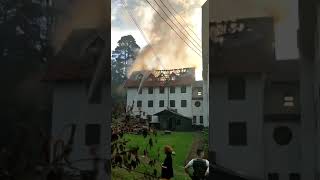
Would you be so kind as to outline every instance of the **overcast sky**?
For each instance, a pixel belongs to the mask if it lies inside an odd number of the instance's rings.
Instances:
[[[113,51],[116,47],[118,42],[122,36],[128,35],[132,35],[135,39],[137,43],[141,48],[145,46],[146,44],[145,39],[144,41],[143,37],[140,32],[135,25],[130,19],[128,14],[124,8],[123,8],[120,0],[112,0],[112,14],[111,18],[112,18],[111,39],[111,47]]]

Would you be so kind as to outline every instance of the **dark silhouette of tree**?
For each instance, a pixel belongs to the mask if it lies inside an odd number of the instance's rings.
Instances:
[[[139,52],[140,48],[136,43],[135,39],[130,35],[126,36],[124,36],[118,41],[118,45],[113,53],[113,54],[117,54],[119,56],[114,60],[112,62],[112,80],[117,84],[119,84],[126,80],[128,69],[131,63],[133,63],[135,59],[138,52]]]
[[[53,20],[54,12],[49,0],[40,0],[36,1],[28,0],[0,0],[0,78],[2,85],[0,96],[2,113],[0,115],[3,123],[0,129],[0,134],[1,140],[0,149],[5,150],[9,155],[9,164],[2,164],[14,174],[17,174],[26,168],[32,166],[34,162],[41,159],[41,144],[48,134],[48,130],[50,122],[49,113],[49,109],[50,100],[49,96],[50,92],[48,86],[41,82],[41,77],[46,65],[45,62],[51,54],[50,46],[49,42],[50,26]]]
[[[124,36],[118,41],[118,45],[111,55],[115,58],[112,58],[111,67],[112,73],[112,96],[115,104],[116,103],[123,102],[125,99],[125,93],[121,87],[127,78],[127,73],[130,66],[134,61],[140,49],[132,35],[126,35],[128,36]]]

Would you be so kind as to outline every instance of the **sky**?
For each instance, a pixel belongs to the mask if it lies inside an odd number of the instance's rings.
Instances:
[[[112,22],[111,35],[111,47],[113,51],[117,46],[117,42],[121,39],[122,36],[128,35],[132,35],[135,39],[137,43],[141,48],[147,45],[146,41],[144,40],[142,35],[135,25],[134,24],[130,19],[128,14],[124,8],[123,8],[121,3],[117,0],[112,0],[112,13],[111,18]]]
[[[134,64],[129,71],[129,74],[134,71],[144,70],[169,69],[195,67],[196,69],[196,80],[202,80],[202,68],[201,47],[192,47],[197,45],[201,46],[201,27],[202,11],[201,7],[206,0],[189,1],[191,0],[149,0],[151,5],[147,3],[147,0],[112,0],[112,13],[111,17],[112,21],[111,36],[112,34],[111,45],[113,51],[117,46],[117,41],[123,36],[128,35],[132,35],[135,39],[137,43],[141,48],[141,52],[138,56]],[[164,20],[159,17],[155,10],[151,8],[152,6],[157,9],[164,18],[170,23],[170,19],[174,21],[178,27],[179,25],[175,19],[177,19],[181,24],[180,29],[171,24],[178,33],[171,30]],[[165,10],[165,3],[170,10],[170,4],[177,13],[171,13],[167,12],[170,17],[167,18],[158,6],[159,3]],[[139,25],[142,28],[144,35],[138,29],[129,15],[128,10],[130,10]],[[123,2],[125,2],[127,9],[124,7]],[[185,36],[189,35],[194,36],[191,38]],[[188,27],[193,30],[193,32],[186,28]],[[194,49],[199,49],[196,54]],[[188,34],[183,30],[189,30]],[[152,47],[151,49],[150,46],[146,47],[150,43]],[[184,41],[188,41],[188,46]],[[183,17],[184,21],[180,18]],[[179,35],[181,36],[179,40]],[[194,42],[189,42],[194,40]]]
[[[248,17],[273,16],[275,21],[275,48],[277,60],[294,59],[299,57],[297,45],[298,15],[298,0],[244,0],[240,1],[228,0],[215,0],[214,10],[221,18]],[[201,81],[202,67],[202,59],[194,55],[188,47],[178,47],[186,52],[178,58],[175,59],[174,51],[169,53],[170,49],[175,46],[179,46],[174,33],[162,32],[171,30],[165,23],[159,25],[160,30],[157,32],[153,29],[159,21],[155,22],[155,12],[146,4],[144,0],[123,0],[128,4],[128,8],[133,11],[135,17],[144,30],[149,41],[155,42],[155,50],[158,51],[165,67],[175,68],[181,64],[185,64],[196,67],[196,79]],[[112,0],[112,25],[111,32],[112,36],[111,43],[112,51],[117,45],[117,41],[123,36],[131,34],[135,38],[138,45],[143,49],[147,44],[145,39],[130,18],[125,8],[123,8],[122,0]],[[179,14],[188,19],[188,23],[192,26],[197,35],[201,38],[201,7],[206,0],[162,0],[172,3],[175,7]],[[132,69],[139,70],[146,67],[152,69],[162,67],[158,65],[154,59],[152,62],[152,52],[146,56],[138,57],[138,62],[142,65]],[[168,41],[168,45],[165,45],[155,38],[163,38]],[[173,39],[166,39],[169,35]],[[177,63],[172,63],[174,58]],[[167,50],[169,55],[166,56]],[[152,36],[156,33],[156,37]],[[189,60],[183,60],[187,58]]]

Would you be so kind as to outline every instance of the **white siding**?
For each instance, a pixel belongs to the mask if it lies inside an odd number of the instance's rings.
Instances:
[[[212,146],[213,146],[216,153],[216,159],[217,163],[238,172],[242,172],[253,177],[262,178],[264,177],[264,159],[263,148],[264,148],[262,139],[263,135],[263,107],[264,81],[256,77],[252,77],[246,79],[246,99],[242,101],[228,101],[227,81],[226,78],[218,78],[214,79],[213,88],[214,94],[213,109],[215,110],[213,114],[212,121],[213,128],[211,129],[213,134]],[[228,141],[229,135],[229,122],[246,122],[247,130],[247,146],[230,146]]]
[[[127,91],[127,105],[131,106],[133,101],[134,101],[134,105],[133,112],[135,115],[139,115],[139,110],[137,107],[137,101],[142,101],[142,106],[141,111],[146,112],[145,116],[142,117],[147,119],[147,115],[153,115],[166,109],[168,105],[168,96],[169,96],[169,101],[174,99],[175,103],[175,107],[173,107],[173,109],[177,109],[178,113],[179,113],[187,117],[193,118],[192,117],[192,107],[191,96],[192,98],[191,86],[187,86],[186,89],[186,93],[181,93],[181,88],[182,87],[178,86],[175,89],[175,93],[170,93],[169,91],[169,95],[168,94],[169,88],[165,86],[165,92],[162,94],[159,93],[160,89],[159,87],[155,87],[152,94],[148,94],[148,88],[142,88],[142,94],[138,94],[138,89],[136,88],[128,88]],[[181,100],[187,100],[187,107],[181,107]],[[149,99],[153,101],[153,107],[148,107],[148,103]],[[159,102],[160,100],[164,100],[164,107],[159,107]],[[157,122],[157,118],[158,117],[154,116],[152,118],[153,122]],[[170,108],[170,103],[169,106]]]
[[[100,135],[101,135],[100,140],[101,144],[97,146],[97,154],[99,158],[107,158],[107,153],[105,153],[109,143],[105,140],[110,133],[110,127],[105,126],[108,120],[106,108],[106,102],[107,94],[103,93],[102,98],[102,104],[88,104],[88,99],[86,95],[86,90],[84,84],[73,84],[69,83],[67,84],[56,84],[54,91],[53,103],[52,128],[52,135],[54,140],[58,140],[60,139],[67,143],[69,139],[70,134],[70,130],[69,125],[75,122],[76,126],[76,130],[72,154],[71,153],[70,162],[75,161],[81,159],[89,159],[93,157],[90,154],[90,147],[85,145],[85,128],[86,124],[101,124]],[[81,161],[74,165],[79,168],[84,169],[88,169],[92,168],[92,162],[88,161]],[[105,92],[107,91],[105,90],[102,91]]]
[[[192,115],[195,116],[196,116],[196,123],[195,123],[196,125],[202,125],[206,127],[208,126],[208,123],[203,110],[204,108],[203,100],[192,100]],[[195,106],[195,104],[197,101],[200,102],[200,106],[198,107]],[[203,123],[201,124],[200,121],[200,116],[203,116]]]

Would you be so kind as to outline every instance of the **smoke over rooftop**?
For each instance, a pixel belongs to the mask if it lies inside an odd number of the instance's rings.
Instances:
[[[199,54],[201,55],[201,41],[197,38],[201,38],[201,7],[205,0],[198,1],[180,0],[161,0],[171,10],[171,14],[160,1],[156,2],[161,6],[162,10],[155,2],[156,1],[149,1],[152,5],[161,15],[164,19],[159,16],[146,1],[141,1],[137,4],[134,5],[133,11],[146,36],[150,42],[150,45],[143,48],[137,57],[136,61],[130,69],[128,75],[135,71],[161,69],[170,69],[192,67],[196,67],[196,74],[197,78],[201,78],[202,68],[202,60]],[[168,21],[167,22],[179,33],[180,37],[170,27],[164,20]],[[170,5],[180,13],[176,14]],[[199,53],[197,54],[189,47],[190,46]],[[193,31],[187,29],[187,24]],[[169,18],[176,24],[174,25],[169,19]],[[165,14],[162,9],[167,13],[168,17]],[[194,32],[198,35],[196,36],[192,33]],[[184,41],[188,42],[189,46],[187,45]],[[185,27],[182,28],[179,23]],[[129,8],[132,7],[129,3]],[[182,16],[184,20],[181,19]]]

